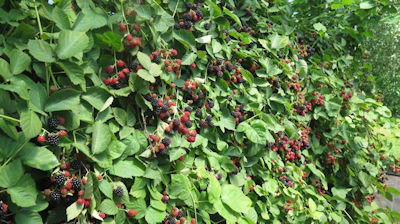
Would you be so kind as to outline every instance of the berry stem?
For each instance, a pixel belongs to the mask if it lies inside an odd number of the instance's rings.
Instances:
[[[177,8],[179,4],[179,0],[178,0],[175,7],[172,17],[175,17],[176,11],[177,13]]]
[[[33,1],[36,14],[36,16],[39,28],[40,36],[40,38],[43,34],[43,29],[42,29],[40,17],[38,11],[36,3],[35,5],[36,1],[34,0]]]
[[[121,9],[123,20],[125,21],[128,34],[130,34],[130,32],[128,22],[125,15],[124,6],[124,2],[125,1],[121,0]]]

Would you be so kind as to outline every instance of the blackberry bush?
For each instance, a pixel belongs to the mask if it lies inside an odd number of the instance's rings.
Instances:
[[[331,1],[321,2],[297,0],[291,1],[221,0],[163,1],[32,1],[1,1],[0,64],[0,174],[1,223],[12,223],[210,223],[397,223],[400,215],[396,212],[379,206],[374,200],[379,193],[388,198],[400,192],[387,184],[387,171],[400,172],[400,159],[394,155],[390,145],[376,130],[380,126],[394,132],[390,111],[377,97],[362,93],[358,80],[370,80],[364,73],[374,67],[365,63],[364,39],[370,35],[369,27],[387,16],[397,16],[396,3],[389,1]]]

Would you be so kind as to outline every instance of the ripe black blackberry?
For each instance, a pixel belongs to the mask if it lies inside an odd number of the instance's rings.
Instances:
[[[61,193],[57,191],[54,191],[50,193],[50,199],[52,202],[59,203],[61,200]]]
[[[207,115],[206,120],[208,121],[206,122],[211,122],[213,117],[212,115]]]
[[[159,55],[154,55],[153,58],[153,62],[157,64],[160,64],[161,62],[161,56]]]
[[[204,26],[205,29],[208,30],[211,28],[211,24],[209,23],[205,23]]]
[[[145,100],[146,99],[147,101],[151,101],[152,98],[150,94],[147,94],[143,96]]]
[[[188,106],[185,108],[185,112],[186,111],[190,113],[193,111],[192,107]]]
[[[195,113],[195,116],[201,118],[202,116],[202,110],[201,109],[197,109]]]
[[[79,190],[81,187],[81,180],[77,178],[73,178],[71,181],[72,187],[72,189],[77,190]]]
[[[184,215],[182,210],[179,210],[178,213],[177,217],[175,218],[177,219],[181,219],[179,218],[183,217],[183,215]]]
[[[123,83],[119,82],[112,86],[114,89],[121,89],[122,88],[122,84]]]
[[[191,128],[192,127],[192,123],[193,122],[189,121],[185,123],[185,125],[187,128]]]
[[[166,137],[162,139],[162,143],[167,147],[169,146],[171,142],[169,138],[167,137]]]
[[[129,66],[131,70],[136,70],[136,69],[139,64],[137,61],[133,61],[129,64],[131,65]]]
[[[185,2],[185,7],[186,5],[187,10],[189,10],[193,8],[193,3],[189,2]]]
[[[228,64],[226,67],[226,69],[230,72],[234,69],[234,65],[232,64]]]
[[[81,161],[77,160],[74,161],[70,163],[70,167],[75,170],[80,170],[82,168],[82,164]]]
[[[166,112],[167,112],[169,108],[168,109],[168,105],[164,104],[161,108],[161,112],[165,113]]]
[[[181,28],[179,24],[175,24],[174,27],[174,29],[179,30]]]
[[[174,127],[178,127],[180,124],[180,120],[178,119],[174,119],[173,121],[173,125]]]
[[[57,146],[59,143],[59,136],[55,134],[49,134],[47,138],[47,140],[50,146]]]
[[[62,186],[65,184],[66,178],[63,174],[57,174],[54,178],[54,182],[57,184],[55,185]]]
[[[200,122],[199,123],[202,128],[207,128],[207,124],[205,120],[200,120]]]
[[[124,195],[124,191],[122,187],[118,186],[119,187],[115,188],[113,192],[115,192],[113,193],[119,197],[122,197]]]
[[[207,72],[211,74],[212,73],[214,73],[214,67],[210,65],[209,67],[208,65]]]
[[[54,117],[50,117],[48,120],[48,126],[50,129],[54,129],[57,128],[58,124],[59,126],[59,122],[58,118]]]
[[[223,72],[222,71],[218,71],[217,73],[217,77],[220,78],[224,77],[223,76]]]

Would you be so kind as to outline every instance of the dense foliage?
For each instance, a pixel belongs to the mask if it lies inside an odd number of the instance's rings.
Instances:
[[[377,191],[389,198],[400,191],[385,185],[385,170],[400,171],[399,161],[390,155],[390,149],[374,130],[375,125],[385,123],[391,116],[390,110],[374,98],[368,98],[354,87],[353,78],[363,73],[359,70],[363,55],[362,41],[370,34],[366,28],[370,21],[379,20],[381,14],[394,12],[390,1],[314,1],[214,0],[204,1],[156,0],[150,1],[62,0],[49,4],[44,1],[2,1],[0,12],[1,33],[0,40],[0,219],[3,223],[233,223],[388,223],[400,220],[400,213],[380,208],[373,200]]]
[[[400,63],[400,59],[398,55],[400,43],[400,31],[397,20],[388,19],[388,20],[383,21],[376,24],[371,24],[371,31],[375,34],[371,37],[366,39],[364,44],[366,52],[364,56],[363,70],[364,72],[360,78],[360,88],[364,90],[367,94],[371,94],[378,95],[380,100],[392,111],[393,116],[398,117],[400,109],[400,100],[399,102],[400,91],[398,87],[400,80],[400,73],[399,69]]]

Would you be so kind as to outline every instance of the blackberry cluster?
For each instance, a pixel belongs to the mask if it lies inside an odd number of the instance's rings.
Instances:
[[[119,187],[115,188],[113,192],[115,192],[113,193],[119,197],[122,197],[124,195],[124,191],[122,187],[118,186]]]
[[[165,121],[169,119],[170,117],[169,108],[174,104],[170,101],[165,101],[161,99],[157,99],[156,97],[152,97],[151,95],[147,94],[143,96],[146,100],[150,102],[153,108],[153,112],[155,117],[158,117]]]
[[[228,30],[224,29],[222,29],[223,36],[225,40],[225,42],[229,42],[231,40]]]
[[[296,49],[297,47],[299,51],[298,53],[300,57],[300,58],[309,57],[313,56],[315,53],[315,48],[311,47],[306,45],[306,39],[304,37],[300,36],[299,38],[298,36],[298,42],[296,46]]]
[[[213,116],[211,115],[207,115],[206,119],[204,120],[200,120],[200,123],[199,123],[201,127],[205,128],[210,127],[214,127],[214,124],[212,120]]]
[[[162,222],[164,224],[175,224],[176,222],[175,218],[171,216],[170,216],[168,213]]]
[[[49,196],[51,201],[55,203],[59,203],[61,200],[61,193],[58,191],[52,191]]]
[[[195,116],[199,118],[201,118],[203,113],[202,114],[202,110],[199,108],[198,108],[195,113]]]
[[[280,80],[279,77],[274,77],[276,78],[272,78],[269,80],[270,84],[274,87],[274,90],[276,90],[280,88],[281,88]]]
[[[54,178],[54,182],[57,184],[55,185],[62,186],[64,185],[66,180],[67,180],[65,176],[63,175],[65,174],[57,174]]]
[[[244,111],[244,105],[238,105],[240,106],[236,107],[236,110],[231,112],[231,114],[235,119],[236,123],[240,123],[244,121],[245,119],[245,115],[246,115]]]
[[[47,136],[47,140],[50,146],[58,146],[59,142],[59,136],[55,134],[51,134]]]
[[[204,15],[204,13],[202,11],[202,3],[196,3],[186,2],[185,4],[187,11],[183,14],[183,18],[179,20],[179,22],[178,23],[174,25],[174,27],[176,30],[183,29],[191,30],[194,23],[198,21],[203,19]]]
[[[167,147],[169,146],[171,142],[170,138],[166,137],[162,139],[162,143]]]
[[[242,27],[238,27],[237,30],[239,33],[243,32],[247,33],[251,35],[255,34],[255,31],[251,28],[253,27],[250,27],[246,21],[242,21]]]
[[[161,62],[161,56],[159,51],[157,52],[153,52],[150,56],[151,61],[157,64],[160,64]]]
[[[288,187],[293,187],[293,183],[291,178],[286,176],[287,175],[283,175],[280,179],[279,177],[279,181],[283,183],[285,186],[285,187],[290,188]]]
[[[75,170],[80,170],[82,168],[82,164],[81,161],[77,160],[75,160],[70,163],[70,167]]]
[[[81,180],[77,178],[73,178],[71,181],[72,187],[72,189],[77,190],[79,190],[81,187]]]
[[[50,117],[48,120],[48,127],[51,129],[53,129],[58,128],[56,127],[60,124],[58,118],[54,117]]]

